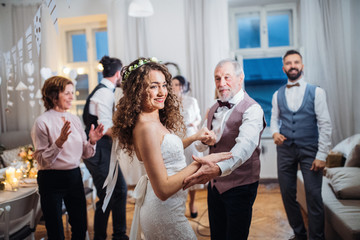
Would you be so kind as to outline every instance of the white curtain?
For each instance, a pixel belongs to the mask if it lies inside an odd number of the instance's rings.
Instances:
[[[7,137],[16,134],[20,132],[29,133],[35,118],[39,115],[41,108],[37,98],[35,98],[35,94],[40,85],[39,79],[40,59],[38,55],[34,35],[30,34],[32,50],[29,51],[25,32],[30,27],[33,32],[33,20],[36,12],[40,5],[11,5],[6,7],[12,12],[7,14],[7,19],[0,18],[3,22],[7,22],[10,26],[8,32],[1,32],[1,40],[2,46],[6,46],[8,49],[2,49],[1,55],[0,76],[2,80],[0,85],[1,99],[0,112],[1,120],[0,131],[2,136],[1,141],[6,145],[5,141]],[[34,66],[34,71],[30,79],[25,73],[24,69],[24,65],[31,61]],[[5,63],[4,53],[10,52],[10,65]],[[27,88],[23,90],[15,90],[21,81]],[[30,140],[30,134],[26,134],[26,141]],[[5,71],[10,70],[10,77]],[[22,144],[22,139],[19,139],[19,144]],[[9,87],[14,90],[9,91]],[[12,104],[9,106],[9,100]]]
[[[128,16],[128,7],[131,0],[113,0],[110,5],[111,9],[109,9],[108,24],[109,53],[110,57],[116,57],[122,60],[123,64],[127,65],[134,60],[139,57],[148,57],[148,37],[146,29],[147,29],[147,18],[136,18]]]
[[[350,14],[345,10],[349,8],[350,0],[303,0],[300,2],[301,20],[301,34],[303,47],[304,69],[306,80],[325,89],[327,93],[327,100],[333,127],[333,134],[332,139],[334,144],[347,137],[355,134],[355,127],[354,108],[359,106],[353,100],[353,89],[355,81],[354,76],[352,76],[352,66],[351,61],[352,57],[350,49],[351,43],[351,27],[346,23],[350,23]]]
[[[211,0],[185,0],[185,6],[186,36],[188,80],[191,84],[192,94],[198,101],[202,116],[204,116],[207,110],[214,102],[215,93],[214,68],[219,61],[225,58],[229,57],[229,45],[228,22],[228,8],[227,1]]]

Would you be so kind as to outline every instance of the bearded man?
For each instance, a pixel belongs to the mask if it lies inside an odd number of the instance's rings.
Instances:
[[[323,170],[325,166],[325,160],[331,145],[331,134],[332,128],[326,100],[326,95],[324,90],[319,87],[305,82],[302,74],[304,67],[300,53],[294,50],[290,50],[283,56],[283,70],[288,77],[288,83],[275,92],[272,99],[272,105],[271,128],[272,136],[277,147],[277,155],[278,177],[282,198],[287,215],[289,223],[295,234],[289,239],[307,239],[307,233],[301,213],[299,205],[296,199],[296,177],[299,164],[303,176],[306,195],[306,200],[308,212],[308,225],[309,239],[324,239],[324,216],[323,203],[321,194]]]

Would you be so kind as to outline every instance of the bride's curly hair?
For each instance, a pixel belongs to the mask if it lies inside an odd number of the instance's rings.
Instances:
[[[172,77],[165,65],[155,62],[151,59],[147,58],[139,58],[123,68],[121,72],[123,80],[121,86],[123,90],[123,96],[116,105],[116,110],[113,117],[113,122],[114,124],[112,128],[114,139],[118,139],[120,147],[126,151],[131,157],[134,151],[133,144],[133,130],[135,126],[144,105],[144,102],[149,99],[149,77],[150,71],[156,70],[162,72],[165,77],[168,94],[164,104],[164,108],[159,110],[159,115],[161,123],[170,131],[184,137],[185,133],[185,126],[183,122],[183,118],[180,113],[180,102],[176,96],[172,91],[171,82]]]

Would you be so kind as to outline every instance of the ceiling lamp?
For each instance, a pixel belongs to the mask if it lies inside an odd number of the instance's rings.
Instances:
[[[147,17],[153,15],[154,11],[151,3],[150,0],[132,0],[132,1],[129,6],[128,13],[129,16],[136,17]]]

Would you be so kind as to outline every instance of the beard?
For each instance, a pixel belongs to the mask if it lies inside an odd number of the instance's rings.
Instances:
[[[293,81],[298,79],[302,74],[302,69],[291,68],[291,69],[288,70],[290,71],[285,72],[289,80]],[[293,73],[289,73],[293,70],[297,71]]]

